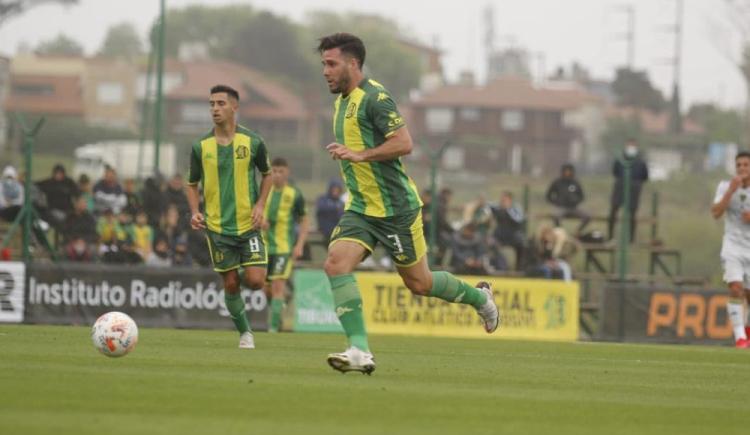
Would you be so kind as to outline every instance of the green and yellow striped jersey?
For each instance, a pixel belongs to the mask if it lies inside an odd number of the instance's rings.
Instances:
[[[290,254],[296,241],[295,223],[306,214],[304,199],[301,192],[297,188],[287,184],[287,185],[279,189],[273,187],[265,204],[265,218],[269,225],[268,229],[264,234],[264,239],[267,245],[269,255]]]
[[[342,174],[349,193],[345,209],[374,217],[388,217],[401,214],[421,207],[422,203],[415,184],[408,176],[400,159],[388,161],[355,163],[341,160],[340,164]],[[391,96],[383,86],[374,80],[366,78],[347,96],[340,95],[335,102],[333,124],[336,141],[355,151],[359,151],[379,146],[399,129],[406,125]]]
[[[270,164],[265,143],[260,136],[248,129],[238,126],[232,143],[227,145],[218,145],[213,130],[192,146],[188,179],[189,184],[202,183],[204,197],[206,224],[209,231],[225,235],[239,235],[253,229],[251,213],[259,194],[255,176],[255,168],[263,175],[270,173]]]

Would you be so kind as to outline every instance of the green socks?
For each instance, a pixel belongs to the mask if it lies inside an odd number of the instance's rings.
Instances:
[[[282,311],[284,303],[284,299],[272,299],[270,307],[271,309],[271,316],[269,328],[269,331],[273,332],[277,332],[281,329],[282,317]]]
[[[450,273],[442,271],[432,272],[433,280],[433,285],[430,291],[429,296],[441,299],[451,303],[460,303],[470,305],[477,309],[487,302],[487,296],[482,292],[463,281],[458,279]]]
[[[245,302],[240,292],[234,294],[226,293],[225,291],[225,304],[232,320],[236,328],[240,334],[251,331],[245,312]]]
[[[362,309],[362,300],[353,274],[346,274],[329,277],[337,315],[348,338],[349,344],[363,351],[369,352],[369,347]]]

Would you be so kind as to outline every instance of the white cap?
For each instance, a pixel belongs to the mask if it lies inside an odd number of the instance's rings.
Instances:
[[[12,166],[9,165],[4,168],[2,175],[3,178],[8,178],[17,179],[17,173],[16,169]]]

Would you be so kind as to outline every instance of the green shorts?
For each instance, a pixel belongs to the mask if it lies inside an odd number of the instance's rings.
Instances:
[[[292,272],[293,261],[290,254],[270,254],[267,269],[267,281],[278,280],[288,280]]]
[[[341,218],[337,227],[333,229],[330,245],[343,240],[359,243],[371,253],[377,244],[381,243],[389,254],[396,265],[402,267],[406,267],[416,264],[428,252],[424,236],[421,209],[415,209],[400,215],[382,218],[368,216],[347,210]]]
[[[264,241],[259,231],[252,230],[238,236],[223,235],[206,230],[206,235],[208,246],[212,261],[214,271],[219,272],[225,272],[247,266],[266,266],[268,259]]]

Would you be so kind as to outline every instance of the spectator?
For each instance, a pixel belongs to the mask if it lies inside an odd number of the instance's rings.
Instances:
[[[91,262],[93,259],[93,250],[89,244],[82,237],[74,237],[64,246],[64,253],[66,261],[79,262]]]
[[[557,207],[557,211],[553,215],[555,226],[560,227],[562,218],[576,218],[580,219],[580,223],[577,232],[580,236],[592,218],[584,211],[579,209],[578,206],[584,199],[584,193],[582,188],[575,176],[575,167],[571,164],[564,164],[561,169],[561,176],[552,182],[547,191],[546,197],[548,202]]]
[[[343,186],[339,181],[334,179],[330,181],[326,194],[319,196],[316,202],[316,216],[319,230],[324,238],[324,243],[327,245],[332,233],[344,211],[344,201],[342,200]]]
[[[146,265],[154,267],[159,267],[163,268],[172,266],[172,262],[170,256],[170,251],[168,243],[166,239],[161,237],[155,239],[153,245],[153,249],[148,255],[145,262]],[[143,214],[144,218],[145,220],[145,214]]]
[[[186,237],[187,232],[184,228],[180,227],[179,217],[179,213],[176,206],[170,205],[167,209],[163,221],[162,229],[158,231],[158,237],[166,238],[170,250],[174,250],[178,238],[182,237]]]
[[[183,234],[177,238],[174,242],[174,246],[172,252],[172,266],[183,266],[187,267],[192,265],[192,258],[189,252],[189,244],[188,242],[189,238],[187,234]]]
[[[100,180],[95,184],[93,189],[96,213],[102,213],[107,209],[111,209],[114,214],[119,214],[125,207],[127,203],[127,199],[121,186],[118,181],[116,171],[108,165],[105,169],[104,178]]]
[[[134,216],[143,209],[141,198],[135,190],[135,179],[129,178],[124,181],[123,186],[124,193],[126,198],[126,204],[123,210],[132,216]]]
[[[87,200],[83,195],[79,195],[74,200],[74,206],[73,210],[67,217],[63,225],[63,231],[64,242],[68,244],[78,239],[83,240],[88,245],[92,245],[96,244],[99,238],[97,231],[97,223],[95,217],[87,210]]]
[[[182,175],[180,174],[176,174],[170,179],[165,191],[166,203],[166,207],[173,206],[177,208],[179,215],[179,224],[181,228],[186,229],[189,227],[190,209],[185,191],[185,187]]]
[[[92,187],[90,178],[85,174],[80,174],[78,181],[78,188],[79,194],[83,196],[86,200],[87,204],[87,210],[92,213],[93,213],[95,209],[94,198],[92,192]]]
[[[133,265],[142,263],[143,259],[135,250],[132,238],[128,234],[122,239],[117,241],[117,243],[107,250],[102,257],[102,259],[105,263],[120,264],[129,264]]]
[[[476,229],[475,225],[471,223],[467,223],[462,227],[460,231],[454,234],[451,253],[451,265],[456,273],[461,274],[483,275],[487,273],[485,266],[486,261],[484,240]]]
[[[442,264],[446,250],[451,246],[454,230],[448,219],[448,213],[452,196],[452,190],[448,188],[443,188],[439,193],[438,199],[436,220],[437,230],[437,242],[437,251],[435,254],[436,264]]]
[[[643,184],[649,180],[649,174],[647,164],[640,154],[637,141],[633,139],[629,139],[626,144],[624,151],[621,157],[615,160],[613,167],[613,173],[615,180],[611,197],[611,205],[608,224],[608,234],[610,241],[613,237],[614,233],[614,227],[618,212],[624,201],[624,162],[630,164],[630,193],[629,197],[630,207],[630,240],[631,244],[635,240],[636,222],[636,216],[639,205],[640,196]]]
[[[145,260],[149,258],[152,250],[152,245],[154,242],[154,232],[152,228],[148,223],[146,212],[142,211],[136,214],[135,224],[130,226],[129,234],[130,234],[136,252]]]
[[[472,224],[477,232],[486,240],[492,221],[493,214],[490,205],[488,204],[484,195],[480,194],[477,200],[466,204],[463,213],[463,222]]]
[[[569,262],[576,253],[578,248],[576,240],[568,235],[564,229],[559,227],[555,228],[548,226],[541,226],[533,242],[531,251],[532,258],[529,262],[530,266],[530,275],[544,277],[550,279],[562,279],[569,282],[572,278],[572,274]]]
[[[78,187],[74,181],[66,175],[65,167],[60,164],[56,164],[53,169],[51,177],[36,183],[38,188],[44,195],[46,200],[49,223],[56,229],[61,229],[66,219],[67,215],[73,211],[73,198],[78,194]]]
[[[126,236],[126,231],[122,228],[118,219],[114,214],[111,209],[105,209],[102,215],[98,220],[96,226],[99,239],[105,251],[109,247],[117,245],[118,241],[123,240]]]
[[[18,180],[18,174],[14,167],[9,165],[4,168],[2,175],[2,179],[0,182],[0,218],[6,221],[11,222],[15,220],[23,205],[24,199],[24,186]]]
[[[515,266],[516,270],[523,270],[523,264],[525,257],[525,226],[526,222],[523,210],[514,204],[513,194],[508,191],[501,193],[500,204],[492,209],[495,222],[494,235],[493,233],[494,242],[498,243],[502,246],[509,246],[513,248],[515,252],[516,260]]]
[[[197,231],[188,231],[188,251],[190,256],[193,261],[203,267],[207,267],[212,265],[210,253],[207,247],[207,243],[204,233]]]
[[[145,180],[143,189],[141,191],[141,197],[144,211],[145,211],[148,217],[148,224],[155,228],[159,227],[162,216],[166,209],[166,201],[164,193],[161,186],[161,179],[158,177],[150,177]]]

